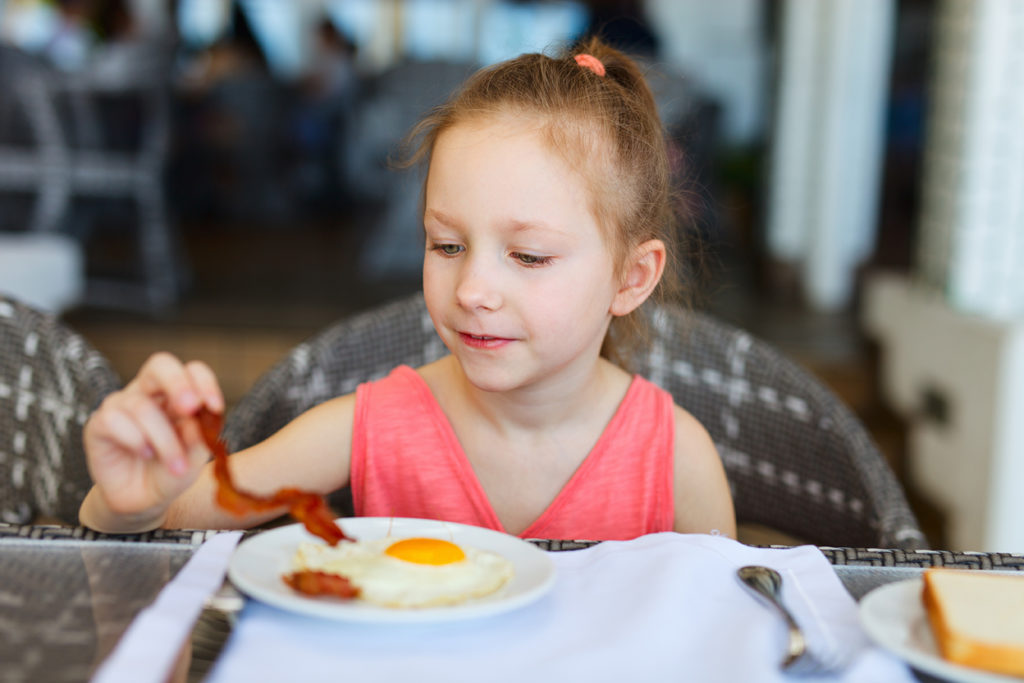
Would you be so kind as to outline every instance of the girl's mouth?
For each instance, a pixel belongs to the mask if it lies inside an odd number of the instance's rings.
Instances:
[[[473,348],[488,349],[492,349],[500,347],[512,342],[512,339],[482,335],[475,335],[463,332],[459,332],[459,337],[463,344]]]

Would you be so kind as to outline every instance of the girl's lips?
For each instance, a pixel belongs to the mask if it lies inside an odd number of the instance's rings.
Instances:
[[[459,337],[463,344],[472,348],[487,349],[494,349],[503,346],[512,342],[514,340],[507,338],[496,337],[481,335],[474,335],[462,332],[459,332]]]

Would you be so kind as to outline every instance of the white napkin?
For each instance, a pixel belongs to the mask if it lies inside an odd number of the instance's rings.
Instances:
[[[139,613],[119,641],[113,652],[104,661],[92,679],[93,683],[145,683],[149,681],[160,683],[166,680],[207,598],[221,585],[231,556],[242,534],[239,530],[217,534],[205,542],[167,585],[163,588],[155,601]]]
[[[550,553],[559,573],[552,592],[537,602],[504,614],[466,621],[435,624],[382,624],[352,623],[305,617],[250,600],[210,677],[211,683],[250,683],[255,680],[338,681],[499,681],[538,683],[542,681],[783,681],[778,665],[783,653],[785,633],[782,619],[740,586],[734,570],[749,563],[776,567],[784,576],[784,597],[817,651],[846,661],[843,671],[821,680],[862,681],[914,681],[904,663],[869,643],[859,624],[856,605],[824,557],[813,545],[787,549],[757,549],[720,537],[660,533],[625,542],[608,542],[583,550]]]

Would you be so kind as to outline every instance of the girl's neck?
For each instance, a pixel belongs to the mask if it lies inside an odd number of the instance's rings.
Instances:
[[[587,421],[617,406],[629,385],[631,378],[625,371],[602,358],[598,358],[593,365],[583,370],[574,369],[548,381],[505,392],[482,391],[471,383],[456,360],[449,356],[422,369],[421,372],[444,411],[451,416],[471,414],[499,433],[510,434],[525,432],[554,431],[580,421]]]

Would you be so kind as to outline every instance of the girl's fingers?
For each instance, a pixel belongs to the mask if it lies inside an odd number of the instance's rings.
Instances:
[[[121,408],[125,411],[143,435],[147,444],[156,456],[172,473],[181,474],[187,469],[186,453],[180,437],[162,409],[154,400],[140,394],[136,394],[125,401]],[[145,451],[137,450],[140,454]]]
[[[148,442],[145,435],[134,420],[128,414],[117,408],[106,406],[92,417],[91,432],[97,432],[99,437],[115,444],[121,449],[135,452],[145,459],[153,459],[154,451]]]
[[[167,352],[158,352],[150,357],[143,366],[136,379],[139,387],[144,394],[151,397],[164,397],[170,411],[175,415],[184,416],[194,414],[202,405],[199,389],[195,386],[191,375],[179,359]]]
[[[190,462],[199,461],[208,455],[194,416],[204,406],[215,412],[223,413],[224,399],[215,375],[205,363],[194,361],[184,364],[168,352],[159,352],[149,358],[126,389],[111,395],[97,413],[97,436],[107,439],[121,449],[133,453],[144,459],[158,459],[172,474],[181,475],[190,470]]]
[[[209,366],[200,361],[191,361],[185,365],[185,370],[191,380],[192,385],[197,391],[203,403],[212,411],[216,413],[223,413],[225,405],[223,395],[215,374]]]

